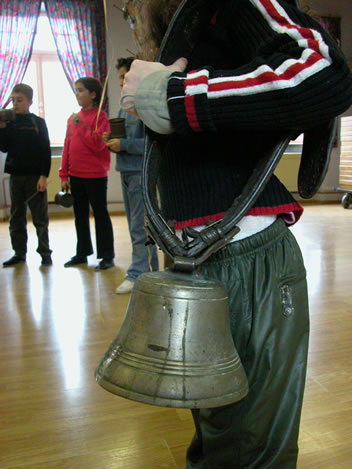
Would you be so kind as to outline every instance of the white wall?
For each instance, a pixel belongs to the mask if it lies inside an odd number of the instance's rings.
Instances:
[[[4,208],[2,207],[9,206],[10,202],[9,185],[9,175],[4,173],[4,165],[6,157],[6,154],[0,152],[0,181],[1,185],[0,190],[0,219],[1,219],[5,216],[5,212],[1,209]]]
[[[109,114],[110,118],[116,117],[120,107],[119,103],[120,99],[120,88],[117,73],[115,66],[117,58],[131,56],[131,52],[135,52],[133,40],[132,32],[128,24],[123,18],[123,14],[117,7],[123,8],[123,0],[107,0],[107,25],[108,29],[107,34],[107,55],[108,71],[110,69],[108,84]],[[118,208],[123,209],[123,200],[119,173],[115,169],[115,163],[116,155],[112,152],[111,169],[108,176],[108,202],[119,202]]]

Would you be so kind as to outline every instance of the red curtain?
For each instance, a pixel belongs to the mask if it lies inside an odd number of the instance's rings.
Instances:
[[[79,78],[85,76],[91,76],[103,83],[106,76],[106,58],[105,35],[104,5],[102,0],[97,1],[91,0],[44,0],[46,11],[48,16],[60,59],[67,77],[73,90],[74,88],[74,82]]]
[[[9,103],[12,90],[15,84],[20,83],[24,76],[31,57],[34,39],[40,10],[41,0],[1,0],[0,5],[0,107],[4,107]]]

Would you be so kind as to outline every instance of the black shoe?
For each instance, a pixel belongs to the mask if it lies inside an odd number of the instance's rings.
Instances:
[[[43,255],[42,258],[41,265],[46,266],[52,265],[53,264],[52,260],[51,255]]]
[[[102,259],[99,263],[95,268],[96,271],[105,270],[106,270],[114,266],[114,262],[113,259]]]
[[[81,264],[87,264],[87,258],[86,256],[82,256],[74,255],[69,261],[64,264],[64,267],[69,267]]]
[[[24,256],[14,255],[14,256],[7,260],[8,261],[3,262],[3,267],[6,267],[16,265],[16,264],[25,263],[26,259]]]

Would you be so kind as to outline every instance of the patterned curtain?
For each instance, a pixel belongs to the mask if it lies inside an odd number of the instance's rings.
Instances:
[[[44,0],[47,14],[48,16],[60,59],[67,77],[73,90],[74,90],[74,82],[79,78],[85,76],[91,76],[103,83],[106,76],[106,58],[105,35],[104,5],[102,0]]]
[[[12,89],[14,85],[21,82],[25,74],[31,55],[40,9],[41,0],[0,0],[0,107],[4,107],[9,103]]]

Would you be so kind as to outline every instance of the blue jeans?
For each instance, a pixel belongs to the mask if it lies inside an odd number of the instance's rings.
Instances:
[[[151,267],[153,272],[159,269],[157,251],[155,245],[146,246],[146,233],[144,227],[144,205],[141,186],[141,172],[120,172],[122,186],[125,209],[127,218],[130,236],[132,244],[132,262],[128,269],[126,278],[133,281],[141,274],[145,272],[149,272]],[[150,253],[150,267],[149,264],[149,251]]]

